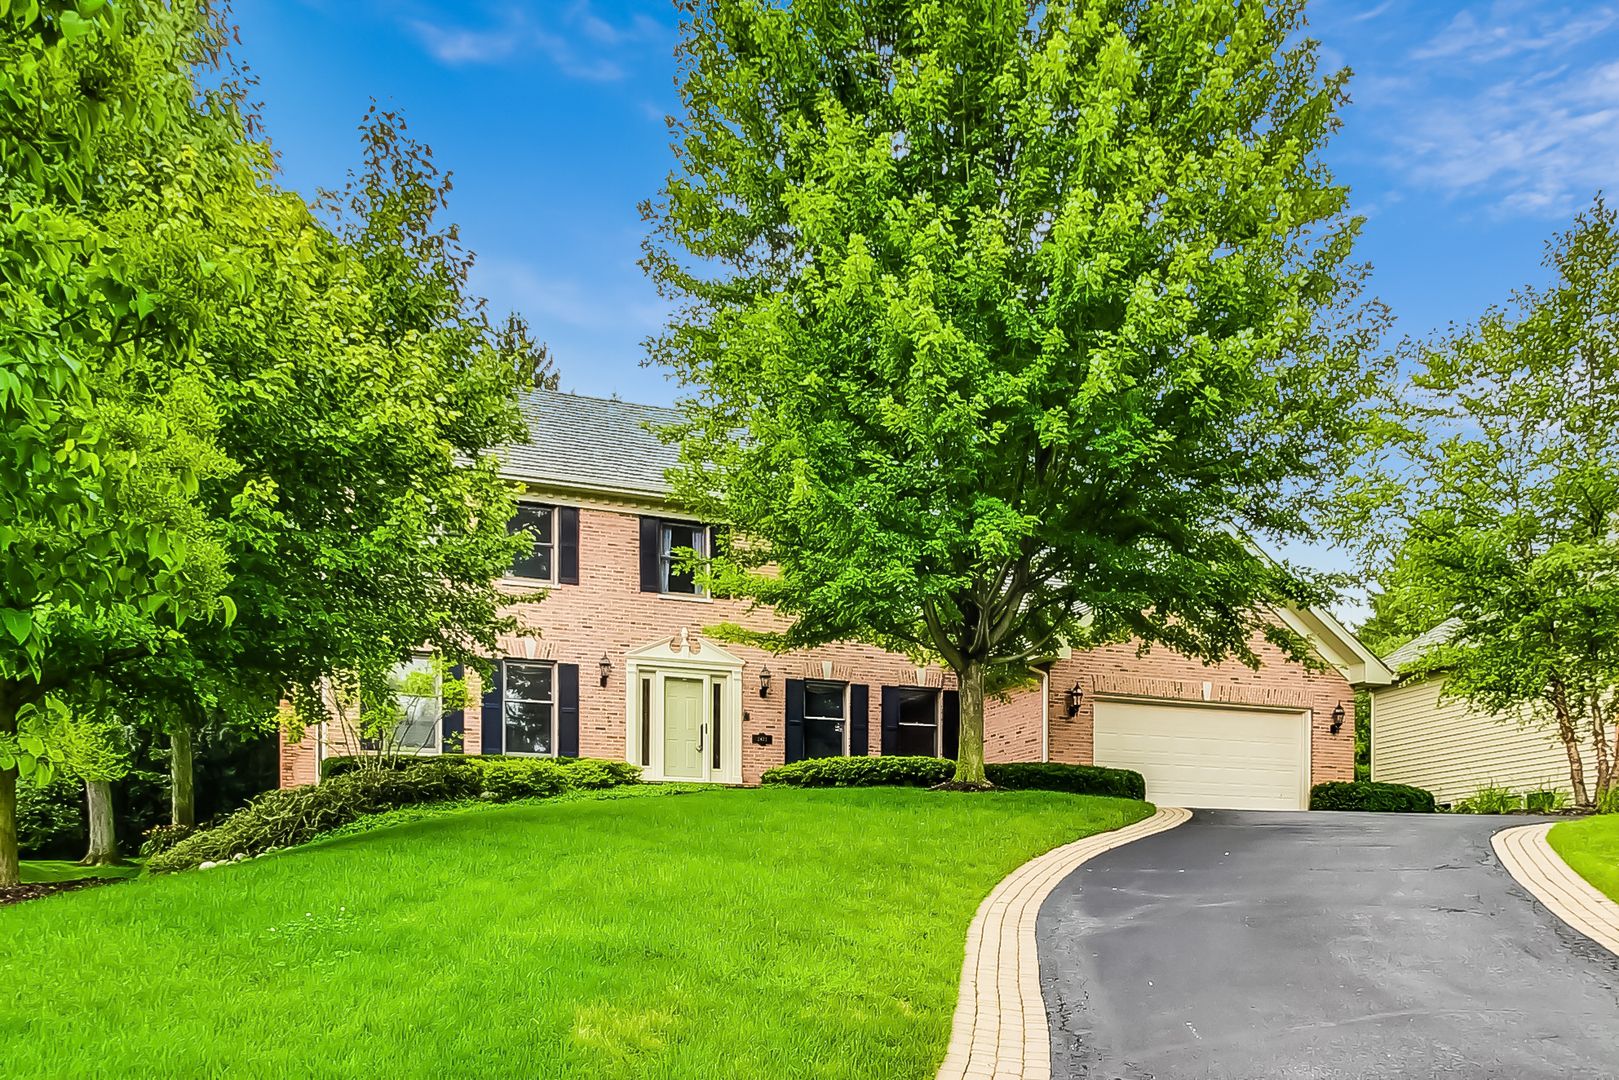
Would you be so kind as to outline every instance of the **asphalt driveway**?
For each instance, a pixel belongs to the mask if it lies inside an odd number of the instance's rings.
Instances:
[[[1103,854],[1072,873],[1044,902],[1037,925],[1042,987],[1051,1026],[1054,1077],[1106,1080],[1491,1077],[1515,1078],[1619,1077],[1619,960],[1547,913],[1501,868],[1488,843],[1493,831],[1535,819],[1433,815],[1196,811],[1187,824]]]

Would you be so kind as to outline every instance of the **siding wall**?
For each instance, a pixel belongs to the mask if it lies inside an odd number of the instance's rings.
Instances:
[[[1407,682],[1372,691],[1372,748],[1371,773],[1373,781],[1409,784],[1431,790],[1439,803],[1451,803],[1472,796],[1481,785],[1490,784],[1520,793],[1532,790],[1570,790],[1567,755],[1549,723],[1521,725],[1513,719],[1500,719],[1473,711],[1460,699],[1440,699],[1443,678]]]

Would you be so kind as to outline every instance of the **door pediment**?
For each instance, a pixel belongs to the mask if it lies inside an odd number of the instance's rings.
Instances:
[[[745,661],[716,642],[686,628],[680,628],[670,635],[629,651],[626,658],[639,663],[720,668],[740,670]]]

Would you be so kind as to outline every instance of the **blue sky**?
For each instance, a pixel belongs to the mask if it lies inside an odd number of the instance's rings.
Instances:
[[[311,196],[316,186],[337,186],[357,160],[356,126],[372,97],[403,112],[414,133],[456,177],[450,213],[478,258],[474,286],[498,311],[521,310],[553,350],[565,389],[664,404],[677,392],[659,371],[641,367],[641,341],[659,325],[665,309],[635,264],[643,231],[636,204],[656,191],[671,162],[663,116],[677,106],[673,86],[676,17],[669,0],[237,0],[241,58],[259,79],[258,96],[287,184]],[[1369,218],[1359,256],[1373,264],[1372,291],[1394,308],[1400,333],[1422,335],[1506,299],[1513,287],[1544,279],[1539,260],[1547,237],[1619,176],[1619,4],[1411,2],[1407,0],[1315,0],[1308,12],[1327,67],[1350,66],[1356,73],[1344,129],[1324,158],[1352,188],[1354,207]]]

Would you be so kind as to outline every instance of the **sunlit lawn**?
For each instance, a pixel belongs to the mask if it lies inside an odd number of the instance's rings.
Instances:
[[[907,789],[801,790],[762,789],[496,809],[410,824],[232,866],[78,892],[0,909],[0,957],[5,989],[0,1016],[0,1058],[7,1076],[271,1077],[930,1077],[948,1043],[967,926],[983,896],[1016,865],[1053,846],[1145,817],[1146,803],[1043,793],[946,794]]]
[[[1611,899],[1619,903],[1619,814],[1605,814],[1580,820],[1561,823],[1553,827],[1548,834],[1548,843],[1575,871]]]
[[[140,866],[136,863],[120,866],[85,867],[71,861],[59,860],[25,860],[20,863],[20,878],[25,883],[56,883],[91,878],[129,878],[140,874]]]

